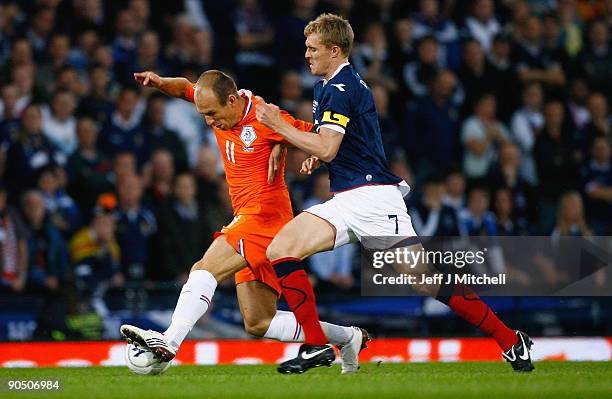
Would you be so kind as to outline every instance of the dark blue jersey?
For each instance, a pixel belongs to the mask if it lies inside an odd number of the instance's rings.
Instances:
[[[396,176],[389,170],[384,151],[378,119],[373,97],[370,90],[365,83],[351,65],[347,63],[324,85],[323,79],[315,84],[313,107],[315,126],[317,131],[323,126],[345,134],[337,154],[333,160],[326,164],[329,170],[332,192],[339,192],[365,185],[386,184],[397,184],[403,180]]]

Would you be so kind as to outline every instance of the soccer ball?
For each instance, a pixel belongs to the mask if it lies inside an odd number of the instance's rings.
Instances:
[[[169,368],[171,362],[163,362],[156,358],[152,352],[148,349],[132,343],[128,343],[126,346],[125,359],[128,367],[133,373],[144,375],[156,375],[161,374]]]

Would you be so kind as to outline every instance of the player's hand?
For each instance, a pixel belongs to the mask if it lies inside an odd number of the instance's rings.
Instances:
[[[312,171],[316,169],[320,166],[320,162],[318,158],[315,156],[311,156],[305,160],[302,164],[300,171],[301,174],[308,174],[308,175],[312,174]]]
[[[268,170],[268,184],[272,184],[277,174],[280,167],[283,155],[285,151],[285,147],[281,144],[275,144],[273,147],[269,157]]]
[[[162,82],[162,78],[154,72],[150,71],[140,72],[134,73],[134,79],[140,84],[146,87],[160,88]]]
[[[265,103],[261,97],[257,98],[262,101],[257,104],[256,112],[256,116],[259,122],[274,130],[278,130],[278,126],[282,126],[284,120],[282,119],[280,109],[277,105]]]

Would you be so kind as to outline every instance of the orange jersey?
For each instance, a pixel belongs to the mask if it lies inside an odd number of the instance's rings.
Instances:
[[[233,127],[229,130],[221,130],[213,128],[222,156],[232,204],[235,215],[264,214],[279,214],[292,216],[291,204],[287,187],[285,183],[284,174],[285,156],[283,156],[279,173],[272,184],[268,184],[267,179],[269,157],[272,149],[276,143],[285,142],[283,137],[258,121],[256,117],[256,111],[257,101],[254,94],[247,90],[240,90],[239,94],[246,100],[246,106],[242,119]],[[283,118],[297,128],[303,131],[309,131],[313,129],[313,124],[295,119],[286,112],[282,111]],[[186,98],[194,102],[195,85],[189,85],[185,94]]]

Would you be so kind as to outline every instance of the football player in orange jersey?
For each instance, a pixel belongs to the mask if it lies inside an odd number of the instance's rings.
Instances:
[[[255,111],[258,101],[252,93],[246,90],[238,91],[233,80],[223,72],[212,70],[203,73],[195,85],[186,79],[161,77],[150,71],[134,74],[135,80],[144,86],[156,88],[169,95],[193,102],[209,126],[213,127],[222,156],[235,217],[232,222],[215,235],[215,239],[201,259],[193,265],[188,280],[182,288],[169,328],[163,333],[127,325],[121,326],[121,333],[127,340],[149,348],[159,358],[167,362],[174,357],[181,343],[197,321],[208,309],[217,284],[235,274],[237,294],[246,330],[253,335],[289,342],[302,342],[304,334],[293,313],[275,310],[281,289],[275,273],[266,256],[266,249],[275,235],[293,216],[288,192],[284,179],[284,154],[282,150],[278,153],[280,160],[274,163],[278,145],[285,140],[274,131],[258,122]],[[331,344],[342,346],[351,345],[354,334],[363,334],[360,329],[321,322],[321,326]],[[282,117],[298,129],[309,132],[314,127],[311,123],[300,121],[283,112]],[[279,171],[275,177],[275,167]]]

